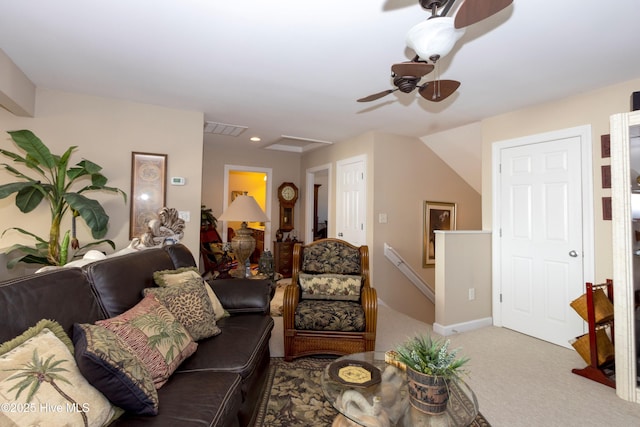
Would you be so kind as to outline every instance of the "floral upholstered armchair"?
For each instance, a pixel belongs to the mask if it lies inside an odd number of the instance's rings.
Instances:
[[[377,294],[370,284],[368,246],[357,247],[338,239],[327,238],[315,241],[306,245],[296,244],[293,251],[292,283],[285,288],[283,303],[283,313],[285,360],[289,361],[298,357],[316,354],[328,354],[341,355],[374,350],[375,346],[377,317]]]

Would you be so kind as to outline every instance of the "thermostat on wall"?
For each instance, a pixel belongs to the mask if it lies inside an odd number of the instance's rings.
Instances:
[[[171,185],[185,185],[186,181],[184,177],[171,177]]]

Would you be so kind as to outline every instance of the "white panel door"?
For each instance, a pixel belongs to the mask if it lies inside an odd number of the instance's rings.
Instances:
[[[583,333],[584,323],[568,304],[584,292],[583,261],[582,198],[581,177],[582,159],[580,137],[570,137],[561,139],[502,149],[500,155],[501,170],[500,177],[501,289],[503,326],[566,347],[570,347],[569,340]]]
[[[336,213],[336,231],[337,237],[357,246],[366,245],[366,162],[363,156],[339,161],[336,168],[337,182]]]

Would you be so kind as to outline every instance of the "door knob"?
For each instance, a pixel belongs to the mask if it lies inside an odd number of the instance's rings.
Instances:
[[[578,257],[578,253],[574,250],[572,250],[569,252],[569,256],[574,257]]]

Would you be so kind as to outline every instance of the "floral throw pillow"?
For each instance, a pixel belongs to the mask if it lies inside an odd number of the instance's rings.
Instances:
[[[355,275],[323,274],[313,274],[299,273],[298,281],[302,291],[302,299],[348,300],[349,301],[358,301],[360,298],[360,294],[362,283],[362,277]]]
[[[12,340],[0,345],[0,402],[3,406],[0,412],[0,426],[67,426],[71,425],[100,426],[107,425],[122,412],[114,407],[105,396],[93,387],[83,376],[76,365],[73,354],[73,345],[61,326],[56,321],[42,320],[34,326]]]
[[[157,389],[164,385],[170,376],[185,359],[195,352],[197,345],[193,340],[190,334],[168,309],[161,304],[155,296],[148,295],[134,307],[118,316],[110,319],[97,321],[96,324],[103,326],[122,338],[143,363],[151,375]]]

